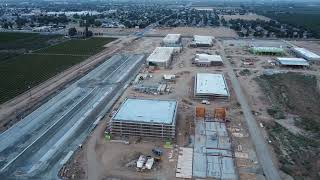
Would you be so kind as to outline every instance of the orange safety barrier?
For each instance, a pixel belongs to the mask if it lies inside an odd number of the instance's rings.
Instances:
[[[204,118],[205,116],[205,108],[203,107],[198,106],[200,107],[196,107],[196,117],[199,118]]]
[[[225,120],[226,118],[226,109],[224,108],[216,108],[214,111],[214,118],[219,119]]]

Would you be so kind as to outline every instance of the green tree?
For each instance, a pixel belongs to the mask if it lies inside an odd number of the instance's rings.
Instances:
[[[73,17],[75,19],[79,19],[81,17],[77,14],[74,14]]]
[[[94,24],[96,27],[100,27],[102,24],[102,22],[101,21],[97,21],[97,19],[94,23]]]
[[[68,31],[68,35],[70,36],[74,36],[77,35],[77,31],[75,27],[72,27],[74,28],[70,28]]]

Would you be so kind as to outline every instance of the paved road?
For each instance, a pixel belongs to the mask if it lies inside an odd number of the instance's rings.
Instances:
[[[56,179],[58,171],[63,164],[62,161],[68,153],[76,149],[82,142],[95,125],[98,120],[100,120],[113,103],[122,93],[137,72],[143,61],[144,55],[116,55],[109,59],[82,78],[68,87],[50,100],[41,106],[22,120],[0,135],[0,179],[8,179],[9,176],[13,179],[20,178]]]
[[[272,161],[272,158],[267,146],[266,142],[261,133],[258,125],[256,120],[255,120],[253,116],[252,111],[246,98],[245,97],[244,93],[243,93],[238,80],[233,70],[232,66],[228,60],[226,60],[223,46],[218,42],[222,50],[221,52],[221,56],[225,59],[224,63],[227,68],[229,77],[230,77],[232,85],[236,94],[238,102],[240,103],[249,131],[252,140],[256,150],[257,156],[262,167],[265,175],[268,180],[281,180],[279,173]]]

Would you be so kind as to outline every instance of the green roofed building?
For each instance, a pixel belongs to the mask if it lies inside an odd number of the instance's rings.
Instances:
[[[250,52],[256,55],[266,55],[281,56],[285,55],[285,53],[284,49],[276,47],[251,47],[250,50]]]

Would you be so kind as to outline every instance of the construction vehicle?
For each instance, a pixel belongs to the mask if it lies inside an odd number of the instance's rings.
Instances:
[[[158,156],[162,156],[163,155],[163,151],[159,148],[156,148],[152,149],[153,154]]]
[[[155,148],[151,150],[153,151],[152,152],[154,155],[154,160],[157,161],[161,161],[162,159],[163,151],[159,148]]]

